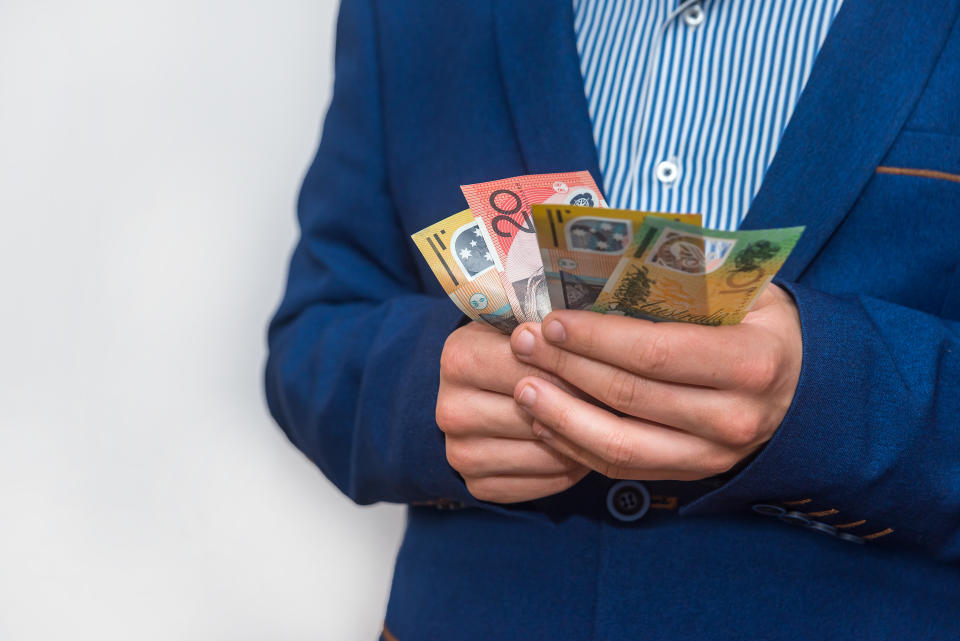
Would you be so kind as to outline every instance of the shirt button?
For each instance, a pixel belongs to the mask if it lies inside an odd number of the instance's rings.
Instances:
[[[650,504],[650,495],[644,484],[636,481],[621,481],[611,486],[607,494],[607,508],[611,515],[618,520],[625,522],[632,522],[641,519],[648,511]]]
[[[655,169],[656,178],[662,183],[669,185],[677,181],[680,174],[680,169],[677,163],[672,160],[665,160],[658,163]]]
[[[698,27],[705,20],[705,12],[700,4],[695,4],[686,9],[682,14],[682,18],[687,25],[693,28]]]

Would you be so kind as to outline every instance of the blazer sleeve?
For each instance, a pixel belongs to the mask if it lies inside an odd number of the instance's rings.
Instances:
[[[724,485],[683,508],[687,514],[712,513],[747,508],[756,503],[774,503],[867,541],[920,546],[941,560],[960,560],[960,323],[866,296],[833,296],[797,284],[781,283],[793,296],[800,312],[803,341],[803,364],[793,403],[777,432],[756,459]]]
[[[385,170],[374,21],[368,1],[344,0],[338,21],[334,92],[316,157],[304,180],[298,202],[299,240],[292,255],[285,294],[268,331],[269,355],[265,370],[266,396],[270,412],[292,442],[320,467],[324,474],[355,502],[471,501],[463,483],[446,461],[443,438],[434,421],[439,357],[445,338],[464,318],[450,300],[422,294],[410,242],[394,211]]]

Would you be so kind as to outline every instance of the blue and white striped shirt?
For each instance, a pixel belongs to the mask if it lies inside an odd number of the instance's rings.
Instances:
[[[573,0],[578,52],[600,165],[610,206],[647,210],[703,213],[706,227],[727,230],[736,229],[755,195],[813,65],[816,56],[842,0]]]

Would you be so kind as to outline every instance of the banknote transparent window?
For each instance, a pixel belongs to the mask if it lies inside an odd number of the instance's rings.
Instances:
[[[579,217],[570,222],[565,229],[567,247],[574,250],[579,251],[609,254],[621,254],[630,243],[632,239],[632,227],[630,221],[593,217]]]
[[[485,272],[494,267],[494,261],[478,224],[470,223],[458,229],[453,235],[452,244],[454,257],[460,267],[469,280],[473,280]]]

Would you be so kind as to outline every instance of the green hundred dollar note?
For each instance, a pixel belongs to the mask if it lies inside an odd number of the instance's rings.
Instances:
[[[632,240],[635,232],[648,216],[665,218],[699,226],[703,218],[698,214],[661,213],[571,205],[533,204],[531,209],[544,268],[544,275],[552,309],[591,309],[602,289]]]
[[[592,309],[602,313],[615,313],[652,320],[688,322],[706,325],[732,325],[741,322],[755,299],[784,263],[803,232],[804,227],[728,232],[711,230],[672,221],[648,217],[637,232],[631,245],[620,261]]]

